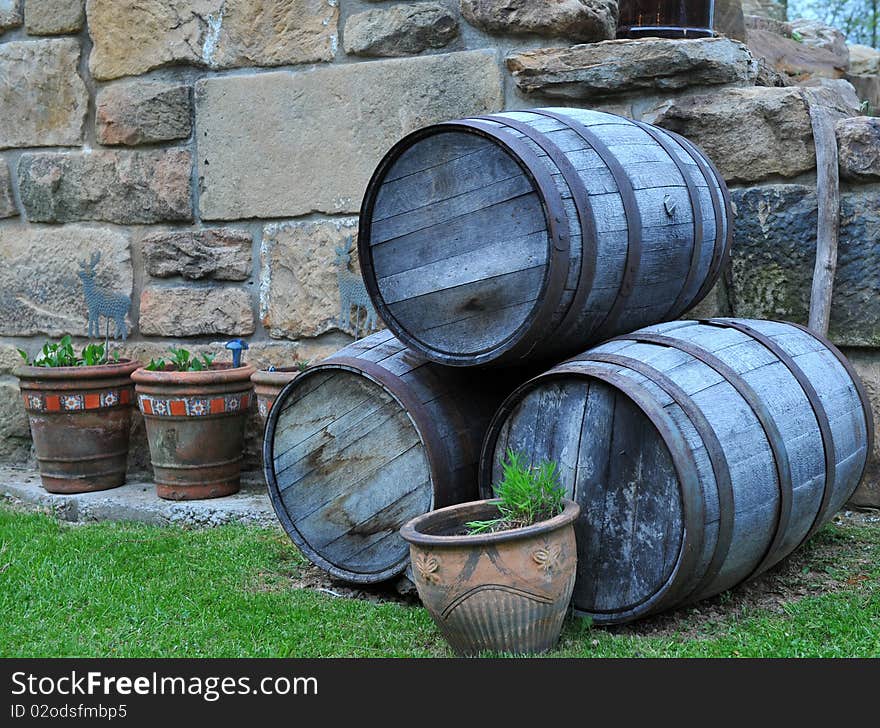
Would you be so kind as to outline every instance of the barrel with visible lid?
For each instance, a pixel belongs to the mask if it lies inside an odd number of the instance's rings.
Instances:
[[[264,469],[272,502],[283,528],[311,561],[338,578],[357,583],[375,583],[401,574],[409,563],[408,547],[397,532],[405,522],[432,509],[475,499],[480,445],[491,416],[514,385],[504,386],[508,378],[437,366],[412,353],[386,330],[360,340],[299,375],[279,393],[269,413],[264,436]]]
[[[873,422],[865,389],[843,356],[828,342],[795,325],[769,321],[714,319],[706,322],[678,321],[648,327],[598,346],[528,382],[507,399],[490,426],[481,463],[481,490],[488,498],[500,475],[499,460],[508,447],[527,452],[535,462],[545,457],[557,461],[567,493],[582,506],[576,527],[579,563],[573,608],[600,623],[623,622],[719,593],[775,565],[828,521],[858,487],[871,447]]]
[[[383,159],[369,183],[362,206],[359,231],[359,255],[366,288],[383,320],[402,342],[437,363],[460,366],[516,363],[570,355],[596,342],[656,321],[674,319],[699,302],[716,282],[730,247],[731,213],[726,187],[709,160],[689,142],[669,131],[607,113],[575,109],[534,109],[461,120],[427,127],[405,137]]]

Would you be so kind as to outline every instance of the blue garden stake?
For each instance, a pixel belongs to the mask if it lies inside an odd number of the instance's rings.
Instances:
[[[224,347],[232,352],[233,362],[233,369],[241,366],[242,351],[249,349],[248,343],[241,339],[235,339],[228,342]]]

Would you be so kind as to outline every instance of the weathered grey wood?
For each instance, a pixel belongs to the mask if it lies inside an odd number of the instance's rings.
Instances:
[[[373,583],[401,574],[408,561],[408,549],[397,532],[407,520],[430,509],[476,498],[476,470],[482,439],[491,416],[505,395],[512,389],[512,378],[494,373],[472,373],[431,364],[405,347],[385,330],[351,345],[299,376],[271,410],[264,439],[265,472],[273,505],[284,529],[310,560],[339,578],[358,583]]]
[[[866,394],[838,351],[794,324],[719,318],[709,322],[677,321],[654,325],[591,349],[532,381],[505,401],[488,432],[480,486],[485,497],[499,477],[498,462],[508,446],[520,449],[533,461],[552,456],[567,466],[559,468],[563,484],[582,506],[578,523],[579,573],[573,596],[573,608],[605,624],[626,621],[725,590],[780,561],[833,516],[854,491],[864,471],[871,438],[871,416]],[[696,463],[697,484],[683,481],[669,442],[676,442]],[[697,553],[686,558],[684,547],[687,520],[699,511]],[[653,405],[644,411],[665,412],[668,422],[635,408],[635,392],[647,393]],[[723,526],[727,535],[725,550],[717,551]],[[588,392],[579,398],[561,396],[561,392]],[[605,371],[614,385],[598,377]],[[679,558],[685,566],[672,571]]]
[[[503,113],[427,128],[407,137],[382,162],[366,193],[360,224],[359,252],[364,279],[377,311],[396,336],[434,362],[450,365],[514,364],[529,359],[562,358],[611,335],[680,314],[698,303],[718,277],[729,241],[730,215],[724,184],[695,147],[663,131],[606,113],[574,109],[538,109]],[[529,271],[530,289],[522,290],[522,271]]]
[[[817,163],[817,186],[818,212],[816,257],[811,291],[809,315],[809,327],[818,333],[826,335],[829,327],[834,278],[837,265],[840,207],[838,153],[835,126],[837,117],[824,107],[816,103],[809,103],[809,109]]]

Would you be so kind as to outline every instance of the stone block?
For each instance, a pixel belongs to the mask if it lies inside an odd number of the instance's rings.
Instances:
[[[728,182],[752,182],[774,176],[791,177],[815,169],[815,155],[810,118],[803,91],[799,88],[752,87],[724,89],[714,93],[670,99],[644,116],[643,120],[680,133],[698,145],[713,161]]]
[[[88,104],[88,93],[78,70],[80,47],[77,40],[66,38],[24,41],[13,41],[0,44],[0,148],[79,145],[83,139],[83,130]]]
[[[29,425],[16,378],[8,376],[0,376],[0,461],[21,463],[29,459],[31,448],[31,442]]]
[[[4,159],[0,159],[0,218],[6,218],[18,216],[18,211],[14,199],[12,189],[11,179],[8,167]]]
[[[0,0],[0,34],[7,30],[21,26],[23,19],[21,4],[21,0]]]
[[[221,287],[170,287],[148,286],[141,292],[139,322],[141,334],[149,336],[179,337],[213,335],[248,336],[254,333],[255,327],[250,297],[247,291],[241,288]]]
[[[338,2],[334,0],[146,0],[136,3],[123,3],[116,0],[87,0],[88,25],[93,47],[89,61],[91,73],[100,81],[137,74],[171,64],[187,64],[215,69],[255,66],[272,66],[333,60],[337,43]]]
[[[350,264],[346,266],[337,254],[337,249],[346,250],[349,236],[356,240],[357,218],[346,218],[313,222],[280,223],[267,226],[264,233],[261,254],[261,318],[270,336],[277,338],[313,337],[336,329],[353,330],[354,317],[350,314],[348,326],[341,305],[339,274],[359,284],[362,297],[366,296],[360,276],[356,255],[356,250],[352,249]],[[362,326],[366,318],[361,310],[358,316]]]
[[[875,438],[864,478],[850,500],[851,504],[859,507],[880,508],[880,351],[873,349],[845,349],[843,352],[853,366],[865,387],[873,412]]]
[[[880,51],[869,46],[857,44],[851,44],[849,47],[849,73],[856,75],[880,75]]]
[[[502,78],[494,51],[472,51],[317,68],[309,72],[275,72],[204,79],[196,84],[196,131],[199,147],[200,208],[203,220],[222,220],[265,217],[291,217],[315,212],[356,213],[369,178],[385,152],[405,134],[427,124],[503,109]]]
[[[83,293],[83,285],[78,275],[80,261],[89,261],[93,253],[101,252],[101,259],[97,267],[96,281],[101,288],[128,296],[132,293],[133,277],[128,237],[121,232],[109,228],[68,225],[61,227],[29,225],[0,225],[0,335],[15,336],[45,335],[56,337],[66,334],[83,336],[87,334],[88,312]]]
[[[55,35],[79,32],[83,26],[84,20],[84,0],[24,0],[24,17],[27,33],[31,35]]]
[[[843,178],[851,181],[860,182],[880,181],[880,118],[861,116],[843,119],[837,123],[836,130],[838,145],[840,172]]]
[[[817,205],[815,189],[807,186],[774,184],[730,191],[737,210],[732,258],[732,289],[730,294],[733,314],[738,317],[788,320],[807,323],[816,245]],[[833,291],[830,331],[831,341],[844,346],[880,346],[880,209],[876,202],[880,197],[880,186],[873,185],[842,194],[838,262]]]
[[[520,91],[570,99],[584,99],[645,91],[675,91],[689,87],[725,84],[752,85],[757,75],[757,65],[747,49],[742,43],[725,38],[678,40],[649,38],[636,40],[617,40],[578,45],[566,48],[544,48],[519,52],[509,55],[505,61]]]
[[[615,38],[618,13],[617,0],[557,0],[551,4],[543,0],[461,0],[462,15],[471,24],[489,33],[538,35],[580,42],[589,42]]]
[[[98,142],[105,145],[134,145],[188,138],[191,132],[192,102],[189,86],[170,83],[146,82],[125,82],[110,86],[99,91],[96,100],[96,129]]]
[[[396,57],[416,54],[426,50],[442,48],[458,36],[458,16],[445,5],[435,2],[421,2],[416,4],[400,5],[353,14],[346,20],[344,32],[344,47],[348,54],[371,57]]]
[[[192,154],[186,149],[164,149],[140,152],[130,151],[99,151],[83,153],[25,153],[19,160],[18,173],[21,198],[29,220],[36,222],[63,222],[93,220],[129,224],[192,220],[191,179]]]
[[[248,232],[230,229],[210,229],[191,231],[165,231],[147,235],[142,242],[146,271],[151,276],[163,278],[179,275],[189,279],[245,280],[250,276],[252,268],[252,236]]]

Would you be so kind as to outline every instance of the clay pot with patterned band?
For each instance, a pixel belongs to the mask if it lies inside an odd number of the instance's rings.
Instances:
[[[250,379],[255,370],[252,366],[233,367],[228,364],[214,364],[209,370],[182,372],[169,368],[152,372],[142,367],[133,373],[139,407],[145,419],[157,494],[162,498],[172,500],[188,500],[220,497],[236,493],[240,488],[240,474],[244,451],[244,432],[253,394],[253,386]]]
[[[49,493],[70,494],[104,490],[122,485],[125,480],[134,389],[130,376],[142,363],[135,361],[123,360],[119,362],[95,366],[55,367],[20,366],[16,371],[29,421],[43,486]]]
[[[530,526],[468,536],[465,526],[469,521],[494,519],[499,515],[495,500],[484,500],[442,508],[414,518],[401,529],[401,536],[409,543],[413,575],[419,595],[444,637],[458,655],[467,656],[489,651],[522,654],[546,652],[556,644],[568,608],[576,578],[577,550],[573,525],[581,509],[574,501],[566,500],[562,514]]]
[[[254,387],[254,393],[256,398],[258,412],[263,426],[274,402],[283,387],[295,378],[302,370],[296,366],[277,368],[271,371],[265,370],[257,370],[251,377]]]

